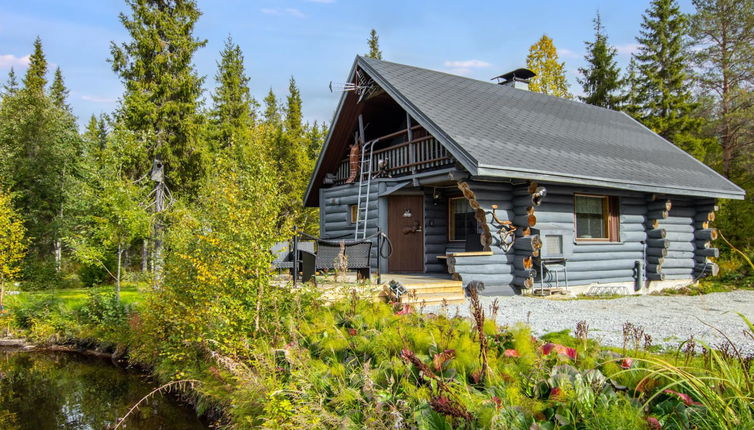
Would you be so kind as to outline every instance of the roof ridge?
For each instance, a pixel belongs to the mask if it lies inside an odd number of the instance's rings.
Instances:
[[[357,59],[361,59],[367,62],[383,63],[440,74],[452,77],[490,85],[499,88],[504,88],[504,91],[517,91],[527,93],[534,97],[548,98],[550,100],[557,100],[563,102],[568,102],[579,106],[619,114],[624,112],[617,110],[585,103],[579,100],[566,98],[533,91],[504,86],[496,83],[470,77],[455,74],[438,70],[395,62],[357,55]]]

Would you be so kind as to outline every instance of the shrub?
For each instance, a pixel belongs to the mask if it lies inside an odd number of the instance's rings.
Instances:
[[[24,329],[31,329],[35,321],[41,321],[49,318],[55,313],[59,314],[62,313],[62,301],[57,297],[50,295],[33,295],[28,301],[22,304],[15,309],[14,319],[17,326]]]
[[[22,281],[21,286],[23,290],[30,291],[35,291],[48,290],[60,288],[64,288],[65,284],[62,273],[56,270],[55,263],[52,259],[37,259],[32,257],[28,257],[22,269]]]

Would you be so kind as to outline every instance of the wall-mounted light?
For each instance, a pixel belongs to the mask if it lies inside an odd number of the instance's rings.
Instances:
[[[434,188],[432,197],[433,199],[433,205],[436,206],[437,206],[439,201],[441,197],[441,195],[437,188]]]

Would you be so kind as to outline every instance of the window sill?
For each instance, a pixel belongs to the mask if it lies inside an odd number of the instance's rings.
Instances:
[[[573,244],[578,245],[620,245],[625,243],[624,241],[620,241],[598,240],[574,240]]]

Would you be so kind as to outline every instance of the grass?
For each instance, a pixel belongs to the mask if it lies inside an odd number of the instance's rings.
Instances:
[[[36,298],[47,296],[52,296],[60,299],[64,309],[69,311],[81,306],[86,302],[91,292],[110,292],[114,291],[114,286],[99,286],[101,287],[64,289],[35,291],[21,291],[16,294],[8,295],[6,291],[5,304],[6,309],[11,311],[15,308],[23,306]],[[126,305],[140,302],[142,298],[142,289],[147,288],[146,284],[124,283],[121,287],[121,302]]]

